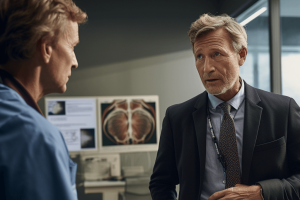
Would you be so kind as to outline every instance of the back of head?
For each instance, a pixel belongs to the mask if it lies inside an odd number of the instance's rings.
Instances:
[[[216,16],[209,14],[203,14],[202,16],[193,23],[192,24],[188,34],[194,50],[194,45],[196,38],[208,32],[219,29],[219,28],[223,28],[228,31],[230,35],[232,40],[232,44],[236,52],[239,52],[242,48],[243,47],[247,48],[247,35],[245,30],[244,27],[237,22],[231,17],[225,14],[217,16]]]
[[[84,23],[87,19],[87,15],[81,9],[76,6],[72,0],[0,0],[0,66],[11,60],[21,60],[30,58],[34,55],[38,41],[41,40],[51,40],[54,44],[57,38],[66,31],[67,24],[69,20],[79,23]]]

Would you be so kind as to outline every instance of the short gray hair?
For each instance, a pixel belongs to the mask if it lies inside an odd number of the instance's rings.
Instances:
[[[220,28],[225,28],[223,29],[227,30],[231,37],[233,47],[237,53],[238,52],[244,47],[247,48],[247,35],[245,30],[243,26],[238,23],[235,19],[231,17],[226,14],[218,15],[220,16],[215,16],[211,14],[204,14],[199,17],[200,18],[193,22],[189,31],[188,34],[190,38],[190,41],[193,47],[193,52],[194,50],[194,45],[195,41],[199,36],[211,31],[216,30]]]

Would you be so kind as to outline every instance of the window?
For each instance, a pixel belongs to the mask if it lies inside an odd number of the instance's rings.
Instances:
[[[270,91],[270,63],[269,40],[269,32],[268,17],[269,19],[268,10],[268,2],[265,0],[261,0],[256,3],[236,18],[237,21],[245,26],[248,38],[247,40],[248,44],[248,53],[245,64],[240,68],[240,76],[250,85],[263,90]]]
[[[281,62],[282,90],[282,94],[290,97],[294,98],[299,106],[300,102],[300,42],[300,11],[299,13],[300,5],[300,0],[280,0],[280,6],[281,28]]]

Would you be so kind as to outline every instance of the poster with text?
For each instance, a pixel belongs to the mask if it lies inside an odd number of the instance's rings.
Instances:
[[[96,102],[96,98],[73,98],[70,97],[66,98],[45,98],[46,118],[54,125],[59,128],[63,136],[68,147],[69,151],[76,151],[97,150],[97,125]]]
[[[158,149],[159,131],[159,113],[158,96],[125,96],[103,97],[98,98],[99,129],[100,145],[99,143],[100,153],[117,152],[151,151],[155,151]]]

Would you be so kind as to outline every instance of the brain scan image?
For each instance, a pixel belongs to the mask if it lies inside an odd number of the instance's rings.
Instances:
[[[111,144],[118,145],[123,145],[144,144],[148,142],[155,135],[156,127],[155,104],[148,102],[148,103],[141,99],[134,99],[130,100],[126,99],[115,99],[112,103],[104,105],[102,112],[102,130],[105,137],[109,140]]]

